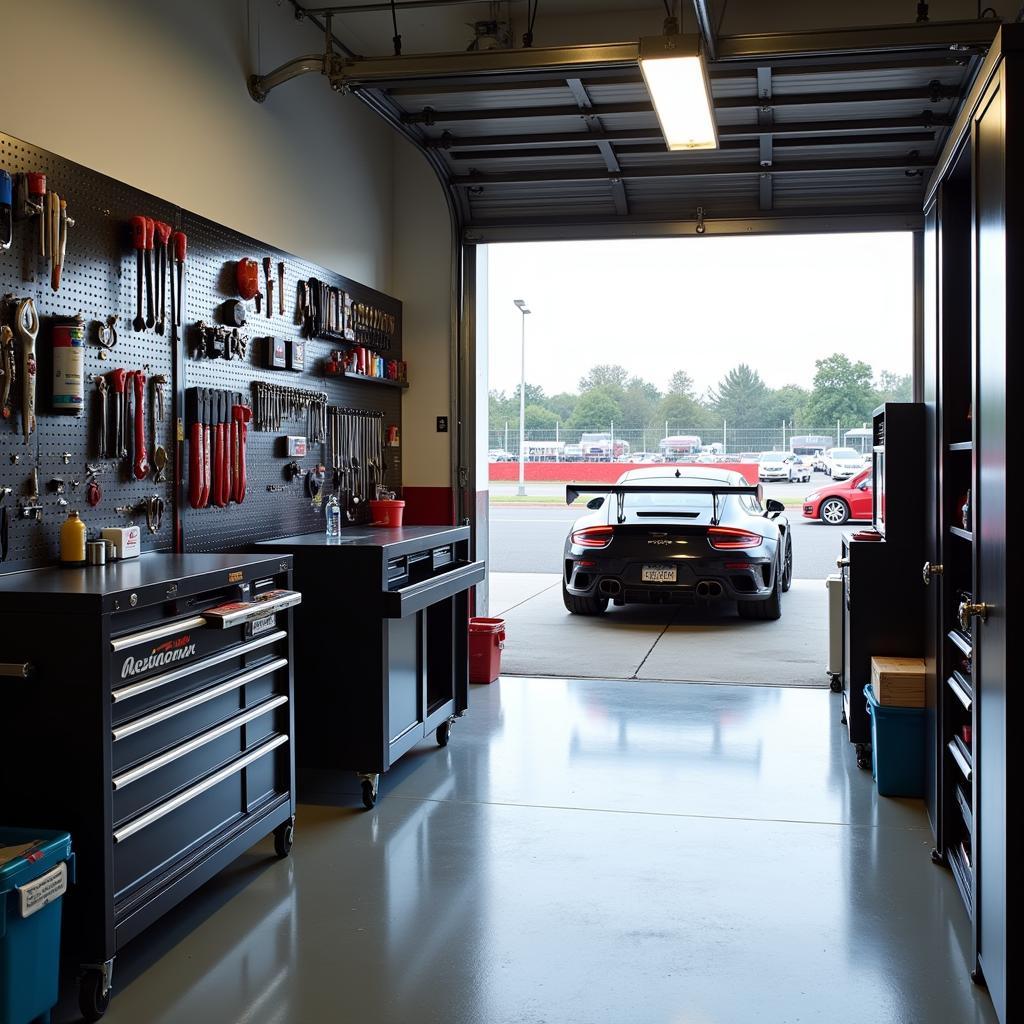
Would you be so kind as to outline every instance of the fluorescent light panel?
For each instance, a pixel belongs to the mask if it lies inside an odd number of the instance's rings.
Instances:
[[[640,67],[669,150],[714,149],[719,146],[709,83],[697,36],[678,35],[646,38],[640,42]]]

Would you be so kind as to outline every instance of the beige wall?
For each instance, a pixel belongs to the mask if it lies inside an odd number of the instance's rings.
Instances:
[[[320,50],[323,38],[307,23],[298,23],[277,0],[73,0],[7,0],[2,4],[4,46],[0,84],[0,129],[368,284],[388,291],[391,277],[392,132],[355,98],[336,96],[319,76],[311,75],[284,85],[259,106],[249,98],[245,82],[252,70],[268,71],[296,55]]]
[[[452,300],[454,288],[452,227],[443,189],[423,156],[408,142],[396,135],[394,141],[395,159],[393,292],[403,303],[403,342],[411,385],[403,399],[403,483],[410,487],[448,487],[450,480],[450,446],[455,433],[436,433],[436,416],[450,415],[452,370]]]

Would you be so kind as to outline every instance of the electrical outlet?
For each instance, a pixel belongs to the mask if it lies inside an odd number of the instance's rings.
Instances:
[[[449,420],[448,416],[438,416],[436,419],[437,427],[436,425],[437,432],[442,433],[448,432],[449,426]]]

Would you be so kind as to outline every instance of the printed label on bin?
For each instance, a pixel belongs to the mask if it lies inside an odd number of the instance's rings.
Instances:
[[[67,890],[67,864],[62,862],[50,871],[31,882],[16,889],[20,896],[20,910],[22,918],[28,917],[63,895]]]

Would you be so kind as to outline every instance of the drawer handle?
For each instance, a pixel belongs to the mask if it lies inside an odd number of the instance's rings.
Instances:
[[[163,624],[159,626],[115,639],[110,641],[111,649],[115,653],[128,648],[156,640],[180,631],[188,629],[198,629],[206,626],[206,621],[201,615]]]
[[[166,751],[162,754],[112,778],[113,789],[117,791],[145,776],[186,756],[224,735],[256,719],[288,702],[288,697],[283,694],[267,700],[240,714]]]
[[[232,776],[237,774],[253,763],[287,742],[289,738],[287,734],[280,734],[273,737],[255,749],[168,800],[130,822],[113,833],[114,843],[120,843]]]
[[[112,702],[116,703],[126,700],[176,681],[239,656],[252,652],[286,637],[287,631],[276,631],[244,644],[227,649],[193,664],[152,677],[147,680],[116,689],[112,691]]]
[[[212,688],[193,695],[178,702],[126,723],[113,729],[112,736],[114,741],[121,740],[167,720],[209,701],[287,666],[288,662],[286,658],[279,658],[234,677]]]

